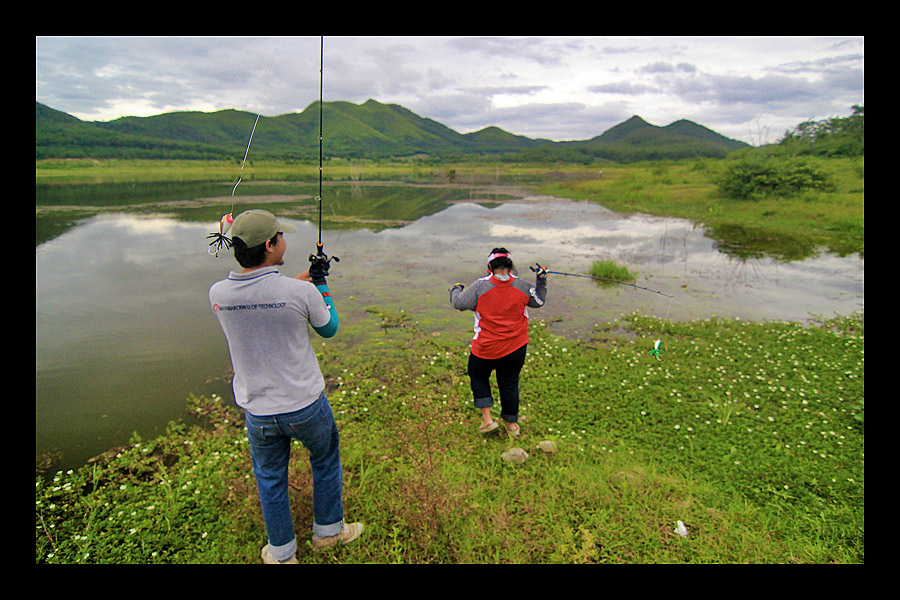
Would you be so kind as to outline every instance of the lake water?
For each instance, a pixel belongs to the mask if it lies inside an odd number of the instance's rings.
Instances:
[[[538,261],[552,270],[584,274],[594,260],[611,259],[639,273],[637,284],[675,296],[675,300],[626,286],[603,289],[588,279],[550,275],[547,305],[531,315],[552,322],[551,330],[573,337],[586,336],[594,325],[633,311],[678,320],[715,316],[759,320],[798,320],[864,311],[864,259],[827,254],[789,263],[768,258],[741,259],[718,250],[723,245],[705,237],[704,230],[680,219],[619,215],[592,203],[487,190],[353,185],[329,188],[325,194],[326,228],[323,234],[326,253],[339,256],[329,281],[346,332],[365,324],[367,305],[406,311],[434,333],[456,336],[464,344],[472,328],[472,316],[449,308],[447,290],[455,281],[470,282],[484,273],[486,256],[493,246],[507,246],[523,278],[534,277],[528,267]],[[103,209],[88,217],[65,208],[39,210],[36,256],[36,457],[51,451],[61,453],[53,468],[72,468],[111,447],[126,443],[134,431],[148,438],[162,432],[169,421],[185,418],[185,398],[190,394],[217,394],[231,400],[228,347],[207,301],[208,286],[239,267],[228,250],[215,257],[208,255],[206,235],[215,229],[219,217],[230,210],[231,198],[190,196],[174,191],[149,203]],[[312,192],[308,187],[246,187],[255,195],[236,198],[235,214],[249,207],[266,207],[298,226],[298,234],[287,234],[288,250],[282,272],[292,276],[305,270],[317,237]],[[50,223],[53,233],[40,233]],[[122,187],[115,194],[133,193]]]

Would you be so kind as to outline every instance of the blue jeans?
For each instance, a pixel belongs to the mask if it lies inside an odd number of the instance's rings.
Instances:
[[[339,534],[343,523],[342,490],[342,468],[340,459],[339,434],[329,403],[324,393],[311,405],[295,412],[266,416],[257,416],[245,411],[245,419],[255,475],[271,554],[278,560],[285,560],[293,556],[297,547],[288,493],[288,469],[292,439],[297,439],[308,449],[313,479],[313,534],[323,538]]]

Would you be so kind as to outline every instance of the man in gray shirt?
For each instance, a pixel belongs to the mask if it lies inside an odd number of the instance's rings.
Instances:
[[[292,438],[300,440],[308,450],[313,477],[313,550],[354,541],[363,530],[363,523],[343,523],[342,470],[340,459],[339,435],[329,403],[324,393],[325,383],[310,341],[310,328],[322,337],[334,337],[338,328],[338,315],[326,281],[330,262],[321,258],[313,259],[309,270],[293,279],[280,274],[275,267],[283,264],[286,247],[283,232],[297,232],[294,226],[280,222],[269,211],[249,210],[236,217],[231,231],[235,257],[243,269],[210,286],[209,301],[227,339],[234,372],[233,388],[236,402],[244,411],[253,464],[268,538],[261,555],[265,563],[296,563],[297,544],[288,496],[288,468]]]

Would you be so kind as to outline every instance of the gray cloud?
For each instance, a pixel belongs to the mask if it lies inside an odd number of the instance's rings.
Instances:
[[[639,73],[645,73],[649,74],[662,73],[693,73],[697,71],[697,69],[694,65],[687,63],[682,63],[674,64],[666,62],[656,62],[654,63],[645,65],[636,70]]]
[[[795,100],[810,97],[815,94],[814,86],[803,80],[775,75],[767,75],[761,78],[746,76],[707,75],[690,80],[671,80],[668,88],[672,93],[685,100],[692,102],[711,102],[725,104],[747,103],[752,104],[764,104],[784,101],[788,99]]]
[[[478,55],[487,60],[500,57],[522,59],[545,66],[557,66],[562,64],[567,50],[580,47],[580,42],[557,44],[548,39],[532,37],[524,38],[475,37],[468,37],[449,40],[446,45],[449,49]]]
[[[813,60],[795,61],[771,68],[774,71],[792,74],[809,73],[822,73],[834,70],[844,70],[849,69],[854,70],[862,67],[863,61],[863,54],[852,54],[830,57],[825,57]]]
[[[360,103],[370,98],[400,105],[464,133],[494,124],[515,134],[563,140],[591,138],[636,113],[660,126],[684,117],[729,136],[747,140],[747,130],[763,120],[779,133],[807,119],[849,114],[849,105],[864,102],[863,38],[728,38],[394,37],[325,37],[325,99]],[[319,38],[171,37],[166,38],[40,37],[36,39],[36,100],[89,121],[181,110],[259,110],[265,88],[264,115],[301,111],[318,98]],[[274,56],[276,60],[267,89],[265,81]]]
[[[517,96],[521,95],[526,96],[535,94],[535,93],[549,89],[549,86],[543,85],[512,85],[508,86],[494,86],[472,87],[463,88],[464,90],[477,95],[487,97],[491,97],[499,95],[512,95]]]

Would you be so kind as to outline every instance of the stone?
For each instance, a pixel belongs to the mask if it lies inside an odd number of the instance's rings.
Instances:
[[[537,447],[543,452],[548,454],[552,454],[557,451],[557,447],[556,443],[550,440],[546,440],[538,443]]]
[[[522,464],[528,459],[528,455],[524,449],[520,448],[511,448],[502,454],[501,456],[505,461],[516,464]]]

